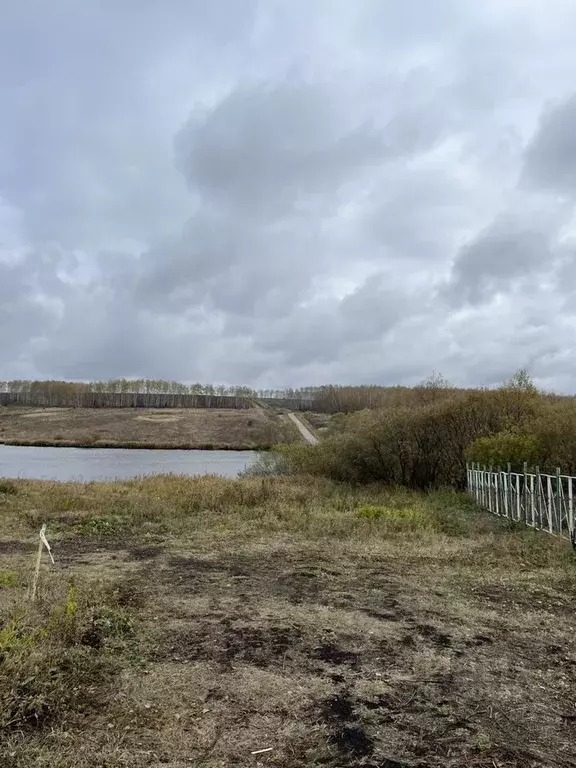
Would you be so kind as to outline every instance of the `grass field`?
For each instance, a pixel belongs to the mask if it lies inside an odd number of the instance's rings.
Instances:
[[[287,442],[298,438],[298,433],[285,416],[276,414],[270,409],[255,408],[245,410],[223,409],[148,409],[28,408],[9,406],[0,408],[0,442],[24,445],[49,445],[99,447],[145,447],[168,448],[241,449],[265,448],[278,442]]]
[[[174,477],[89,485],[0,480],[1,555],[0,588],[0,764],[6,768],[154,766],[220,768],[236,766],[367,766],[375,768],[575,766],[576,760],[575,618],[576,564],[570,547],[546,534],[512,528],[475,510],[466,499],[450,492],[425,495],[376,487],[357,489],[302,478],[184,479]],[[39,598],[32,609],[25,599],[41,522],[46,522],[57,565],[43,564]]]

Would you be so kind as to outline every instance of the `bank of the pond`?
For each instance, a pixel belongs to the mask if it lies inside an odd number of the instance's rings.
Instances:
[[[218,475],[229,478],[238,476],[256,457],[256,451],[204,450],[152,449],[101,448],[51,447],[0,445],[0,477],[15,479],[20,478],[68,482],[77,480],[87,482],[133,478],[145,475],[171,474],[188,476],[207,475]]]
[[[31,447],[43,448],[47,447],[60,448],[101,449],[159,450],[204,451],[234,451],[238,452],[253,451],[269,451],[273,446],[269,444],[263,444],[241,443],[237,444],[227,443],[197,443],[185,442],[179,443],[163,442],[121,441],[109,441],[99,440],[95,441],[30,439],[30,440],[11,439],[0,441],[0,446]]]

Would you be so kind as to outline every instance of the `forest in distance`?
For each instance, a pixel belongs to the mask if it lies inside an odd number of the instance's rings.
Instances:
[[[361,410],[425,404],[447,398],[462,397],[484,388],[462,388],[451,385],[441,374],[434,373],[415,387],[398,385],[388,386],[374,384],[360,385],[325,385],[314,387],[274,389],[256,389],[245,386],[219,385],[195,383],[191,384],[169,380],[140,378],[136,379],[121,378],[88,382],[57,380],[0,380],[0,395],[17,395],[20,402],[39,403],[49,405],[67,403],[76,396],[87,394],[196,396],[197,407],[218,407],[218,403],[228,402],[225,407],[247,407],[247,401],[294,410],[331,413],[348,413]],[[557,400],[573,399],[573,396],[542,393],[546,399]],[[523,370],[514,374],[529,380],[529,374]],[[137,399],[127,398],[126,404],[137,404]]]

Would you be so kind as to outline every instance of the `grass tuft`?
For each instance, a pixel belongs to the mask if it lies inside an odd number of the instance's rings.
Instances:
[[[393,508],[371,505],[360,505],[357,510],[358,517],[372,521],[378,521],[379,525],[384,525],[387,531],[392,532],[421,532],[438,530],[436,522],[432,516],[424,510],[418,506],[408,507]]]
[[[0,588],[6,587],[7,588],[11,588],[21,586],[22,581],[19,575],[15,572],[11,571],[1,570],[0,573]]]
[[[15,483],[9,480],[4,480],[0,479],[0,495],[15,495],[17,492],[17,488]]]

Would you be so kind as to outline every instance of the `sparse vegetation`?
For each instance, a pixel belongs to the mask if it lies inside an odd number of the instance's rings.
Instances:
[[[33,743],[39,734],[54,728],[78,727],[84,718],[103,709],[115,675],[122,667],[120,638],[129,635],[131,622],[124,609],[115,602],[107,591],[92,586],[79,589],[58,577],[53,577],[46,585],[42,599],[33,604],[14,599],[12,606],[3,604],[3,627],[0,631],[0,731],[3,735],[2,744],[11,743],[15,751],[4,755],[3,765],[10,765],[6,758],[18,756],[18,746],[26,741],[28,735]]]
[[[576,590],[576,564],[567,543],[480,513],[464,496],[452,491],[428,494],[371,484],[355,486],[312,477],[198,478],[158,477],[113,483],[66,484],[15,481],[16,493],[3,497],[0,546],[7,583],[0,591],[0,764],[8,767],[98,768],[144,765],[253,766],[407,766],[542,767],[570,765],[576,758],[571,729],[576,716],[572,608]],[[25,601],[40,522],[46,522],[57,565],[43,564],[37,604]],[[254,756],[252,752],[271,747],[273,751]]]
[[[21,580],[18,574],[12,571],[0,570],[0,588],[7,587],[13,587],[21,585]]]

